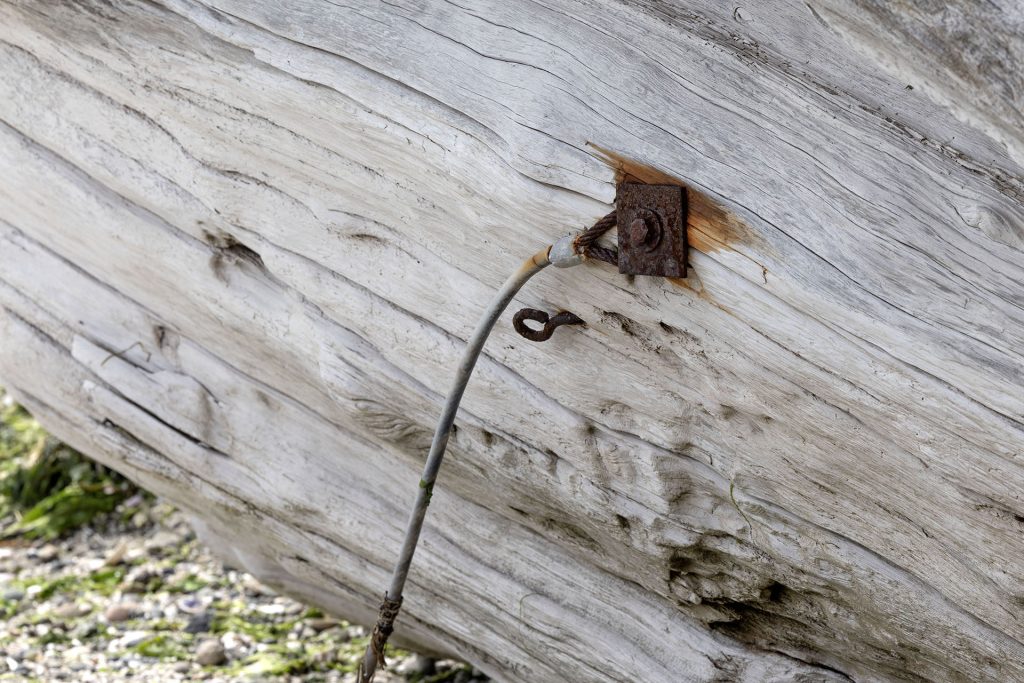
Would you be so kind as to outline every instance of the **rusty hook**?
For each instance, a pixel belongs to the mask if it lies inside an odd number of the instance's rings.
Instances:
[[[550,317],[547,313],[536,309],[524,308],[516,313],[513,318],[513,325],[517,333],[530,341],[541,342],[548,340],[556,328],[562,325],[582,325],[586,322],[569,311],[562,311]],[[543,324],[543,329],[536,330],[526,325],[526,319]]]

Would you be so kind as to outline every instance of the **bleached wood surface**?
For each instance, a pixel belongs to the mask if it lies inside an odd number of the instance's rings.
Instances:
[[[495,287],[524,256],[609,211],[620,157],[641,177],[671,176],[693,187],[688,280],[626,279],[602,264],[541,274],[518,298],[525,306],[572,309],[590,324],[532,345],[500,323],[467,394],[413,570],[398,634],[424,648],[459,654],[503,681],[1024,681],[1024,235],[1022,9],[1010,0],[986,3],[764,2],[753,4],[494,0],[490,2],[0,1],[0,379],[60,436],[194,513],[209,539],[272,585],[369,624],[391,567],[434,421],[463,342]]]

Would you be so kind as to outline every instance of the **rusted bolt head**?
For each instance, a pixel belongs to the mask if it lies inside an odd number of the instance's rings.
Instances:
[[[630,224],[630,240],[633,245],[644,245],[649,249],[655,247],[661,241],[662,233],[661,220],[657,213],[647,209],[643,209],[639,214]]]
[[[649,230],[645,221],[641,217],[637,217],[632,222],[630,226],[630,232],[631,242],[635,244],[641,244],[647,241]]]

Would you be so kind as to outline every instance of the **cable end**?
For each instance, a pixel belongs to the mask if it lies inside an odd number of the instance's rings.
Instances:
[[[549,247],[548,256],[550,263],[556,267],[562,268],[566,268],[578,265],[583,261],[582,256],[576,252],[576,243],[579,233],[575,233],[562,237]]]

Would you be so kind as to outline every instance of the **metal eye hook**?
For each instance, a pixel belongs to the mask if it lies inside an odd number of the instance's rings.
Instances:
[[[529,308],[523,308],[516,313],[513,318],[513,326],[517,333],[528,340],[536,342],[543,342],[550,338],[556,328],[562,325],[584,325],[585,321],[569,311],[562,311],[550,317],[546,312]],[[526,325],[526,320],[537,322],[543,325],[542,329],[536,330]]]

